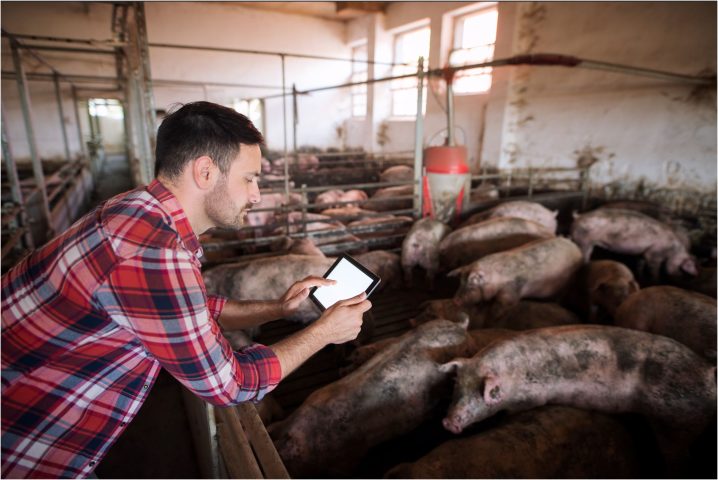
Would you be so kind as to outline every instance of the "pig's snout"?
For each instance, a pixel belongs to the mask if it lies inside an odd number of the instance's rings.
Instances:
[[[442,423],[445,429],[450,431],[455,434],[459,434],[462,432],[463,428],[461,424],[461,419],[457,416],[453,416],[451,417],[447,417],[443,419]]]

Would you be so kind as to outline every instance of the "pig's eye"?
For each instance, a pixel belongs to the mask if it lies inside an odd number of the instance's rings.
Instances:
[[[470,285],[478,285],[480,281],[480,279],[479,275],[473,274],[475,275],[471,275],[468,280]]]

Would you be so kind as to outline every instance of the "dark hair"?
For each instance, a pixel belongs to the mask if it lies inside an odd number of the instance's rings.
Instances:
[[[187,163],[203,155],[209,156],[224,175],[228,173],[231,163],[239,153],[240,145],[263,145],[264,138],[247,117],[228,107],[204,101],[199,101],[184,105],[164,118],[158,130],[156,148],[155,176],[162,175],[170,179],[175,178],[180,175]]]

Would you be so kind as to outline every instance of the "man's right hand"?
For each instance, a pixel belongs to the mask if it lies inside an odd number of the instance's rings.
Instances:
[[[315,323],[315,327],[327,343],[339,344],[354,340],[360,332],[363,320],[362,314],[370,309],[372,305],[370,301],[366,299],[366,295],[363,291],[361,294],[351,298],[339,301],[325,311],[322,315]]]

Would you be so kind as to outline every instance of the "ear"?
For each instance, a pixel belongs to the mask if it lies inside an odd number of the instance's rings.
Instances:
[[[555,210],[551,213],[553,213],[553,217],[556,218],[557,218],[558,214],[559,214],[559,210]]]
[[[693,276],[697,276],[698,275],[698,271],[696,263],[694,259],[693,258],[689,258],[685,260],[684,260],[681,265],[681,270],[688,274]]]
[[[465,361],[461,359],[455,359],[443,364],[438,366],[439,371],[443,373],[451,373],[455,371],[458,371],[460,367],[464,365]]]
[[[463,311],[459,311],[458,314],[459,322],[456,322],[465,330],[467,330],[469,325],[470,319],[469,315],[465,312]]]
[[[208,156],[200,156],[191,163],[192,177],[196,185],[201,189],[205,190],[213,187],[216,175],[218,170],[212,159]]]
[[[466,267],[464,266],[465,267],[460,267],[454,270],[453,270],[447,274],[447,277],[453,277],[460,276],[466,271]]]
[[[573,211],[572,212],[572,216],[574,220],[578,219],[580,216],[576,210],[575,210]]]
[[[493,376],[487,376],[484,380],[484,393],[483,391],[484,400],[487,405],[494,405],[499,403],[502,399],[502,394],[500,384],[497,378]]]
[[[628,291],[629,295],[634,293],[640,290],[640,287],[638,283],[634,280],[633,280],[629,282],[628,287]]]

